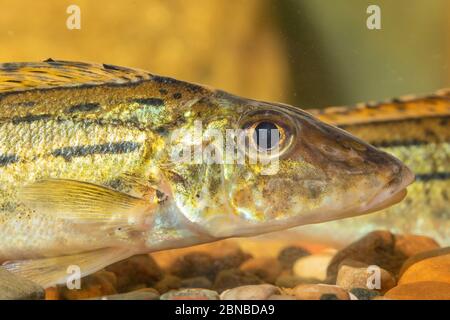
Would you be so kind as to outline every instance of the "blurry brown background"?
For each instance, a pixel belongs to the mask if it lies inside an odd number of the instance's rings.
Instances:
[[[14,1],[0,0],[0,62],[42,60],[47,58],[101,62],[143,68],[155,73],[215,86],[247,97],[291,103],[305,108],[354,103],[362,101],[383,99],[410,93],[426,93],[450,85],[450,0],[404,0],[388,1],[342,0],[338,1],[320,0],[136,0],[132,1],[80,0],[74,1],[52,0],[43,1],[23,0]],[[372,3],[382,7],[382,30],[371,31],[366,28],[366,9]],[[81,30],[66,29],[67,8],[71,3],[81,7]]]

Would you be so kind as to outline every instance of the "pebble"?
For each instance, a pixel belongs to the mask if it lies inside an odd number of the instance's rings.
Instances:
[[[371,265],[376,265],[388,271],[396,276],[399,272],[402,265],[407,258],[411,255],[426,251],[437,246],[434,240],[430,238],[421,236],[397,236],[387,231],[375,231],[368,234],[362,238],[346,247],[338,252],[331,261],[327,271],[328,278],[336,280],[339,264],[346,259],[350,259],[362,262]]]
[[[216,268],[214,265],[214,260],[209,254],[202,252],[192,252],[187,254],[180,257],[174,261],[169,270],[172,274],[177,276],[181,278],[192,278],[202,276],[204,276],[211,280],[214,280],[216,272]]]
[[[236,250],[225,252],[221,255],[216,255],[214,258],[214,268],[216,273],[222,270],[239,268],[240,265],[252,257],[250,254],[246,253],[240,249],[236,249]]]
[[[117,291],[121,293],[133,290],[139,286],[152,286],[157,282],[163,278],[163,272],[153,258],[150,255],[144,254],[142,255],[137,255],[111,265],[106,268],[106,270],[115,274],[117,278]]]
[[[194,289],[192,288],[190,289],[173,290],[161,295],[160,299],[163,300],[219,300],[219,296],[217,292],[212,290],[204,289]]]
[[[33,300],[44,299],[45,295],[45,290],[41,287],[33,282],[26,279],[18,276],[0,267],[0,300]]]
[[[370,290],[366,288],[353,288],[348,292],[353,295],[359,300],[371,300],[375,298],[380,296],[380,294],[379,292],[374,290]]]
[[[438,249],[440,248],[439,244],[435,240],[431,238],[426,236],[412,235],[396,235],[395,248],[398,251],[402,253],[407,257],[410,257],[420,253]]]
[[[325,280],[327,276],[327,269],[329,264],[333,258],[333,253],[319,253],[300,258],[294,263],[293,268],[293,274],[301,278],[307,278],[317,279],[321,281]]]
[[[367,267],[370,267],[361,263],[346,260],[340,265],[337,277],[336,284],[344,289],[349,290],[356,288],[360,288],[373,289],[377,290],[381,292],[385,292],[392,288],[396,285],[396,281],[394,276],[387,271],[381,268],[378,269],[380,278],[379,281],[379,288],[372,288],[368,286],[377,284],[373,278],[377,275]]]
[[[45,289],[45,300],[60,300],[60,296],[59,291],[57,287],[50,287]]]
[[[275,283],[276,279],[280,275],[282,271],[282,267],[280,263],[277,259],[273,258],[259,257],[261,258],[253,258],[246,261],[241,265],[239,269],[245,272],[247,272],[255,275],[264,281],[268,283]]]
[[[282,274],[276,279],[275,284],[276,286],[281,287],[288,288],[292,288],[300,284],[316,284],[321,282],[320,280],[312,278],[302,278],[294,275],[288,274]]]
[[[115,274],[111,272],[105,271],[100,271],[88,276],[81,279],[81,289],[70,289],[65,285],[58,285],[57,288],[59,294],[59,298],[65,300],[72,300],[87,299],[96,297],[109,295],[113,295],[118,293],[116,289],[117,283],[117,279]]]
[[[412,265],[422,260],[434,257],[439,256],[450,254],[450,247],[445,247],[447,248],[442,248],[429,251],[420,253],[413,256],[406,260],[403,265],[400,271],[400,276]]]
[[[421,281],[423,282],[418,282],[403,284],[396,287],[388,291],[385,295],[386,298],[397,300],[450,300],[450,283],[439,282],[433,281]]]
[[[253,274],[242,271],[238,269],[230,269],[228,270],[224,270],[218,273],[213,285],[213,289],[219,292],[222,292],[228,289],[246,285],[263,284],[264,282],[258,277]]]
[[[310,252],[305,249],[301,247],[295,246],[290,246],[281,250],[277,257],[283,269],[291,269],[296,261],[300,258],[310,255]]]
[[[196,277],[192,278],[182,279],[180,284],[180,288],[198,288],[211,289],[212,287],[212,283],[208,278],[204,277]]]
[[[404,269],[402,274],[399,280],[399,285],[416,282],[425,281],[430,281],[445,282],[450,284],[450,251],[449,253],[435,256],[420,260],[410,265]]]
[[[178,277],[170,274],[166,274],[162,279],[153,286],[157,291],[161,293],[165,293],[171,290],[175,289],[179,289],[181,286],[181,279]]]
[[[296,300],[296,298],[292,296],[288,295],[280,294],[282,295],[273,295],[267,298],[267,300]]]
[[[266,300],[270,297],[274,295],[279,295],[282,293],[278,287],[268,284],[263,284],[261,285],[252,285],[242,286],[231,289],[225,290],[220,296],[220,300]]]
[[[150,288],[146,288],[144,289],[138,290],[126,293],[106,296],[103,296],[90,299],[92,300],[158,300],[160,296],[158,292],[154,289]]]
[[[348,292],[343,289],[339,287],[334,285],[320,284],[301,284],[292,289],[285,289],[286,293],[295,296],[297,300],[350,300],[350,296]]]
[[[371,299],[372,300],[394,300],[389,298],[388,298],[384,296],[377,296]]]

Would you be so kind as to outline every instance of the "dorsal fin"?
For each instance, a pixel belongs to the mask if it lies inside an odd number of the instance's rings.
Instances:
[[[48,89],[58,87],[73,87],[89,85],[134,83],[144,80],[151,79],[152,75],[145,71],[115,66],[114,65],[64,61],[48,59],[42,62],[29,62],[7,63],[0,64],[0,93],[10,92],[25,91],[35,89]]]
[[[323,121],[337,126],[358,124],[362,124],[372,122],[391,121],[428,117],[443,116],[450,115],[450,89],[442,89],[434,94],[422,97],[406,96],[388,101],[379,103],[358,104],[352,107],[331,107],[320,110],[307,110],[319,119]]]

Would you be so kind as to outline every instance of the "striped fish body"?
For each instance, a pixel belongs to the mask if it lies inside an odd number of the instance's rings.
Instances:
[[[151,75],[147,73],[105,65],[101,66],[79,63],[66,63],[49,61],[48,63],[2,65],[0,96],[0,260],[52,256],[80,252],[113,246],[139,246],[142,239],[121,238],[107,234],[100,228],[87,233],[83,226],[59,219],[52,216],[35,214],[21,203],[17,196],[18,187],[46,178],[80,180],[129,192],[131,187],[123,180],[124,175],[131,175],[135,178],[145,177],[146,181],[157,180],[159,162],[155,162],[163,148],[163,136],[172,129],[171,124],[181,111],[183,104],[189,105],[208,93],[206,88]],[[79,86],[72,87],[73,82]]]
[[[373,212],[401,201],[414,175],[401,161],[342,130],[325,123],[296,107],[241,98],[224,92],[139,71],[113,66],[49,60],[41,63],[0,64],[0,260],[12,260],[3,267],[45,286],[66,281],[68,266],[76,265],[86,275],[134,254],[192,245],[232,237],[255,235],[302,225],[334,220]],[[200,162],[191,158],[193,148],[201,152]],[[199,121],[204,127],[199,137],[195,132]],[[179,146],[188,155],[179,157]]]

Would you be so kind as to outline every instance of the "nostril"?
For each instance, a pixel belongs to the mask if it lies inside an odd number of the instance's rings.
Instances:
[[[388,183],[387,184],[388,187],[394,191],[398,191],[398,189],[403,189],[405,188],[414,181],[415,177],[413,173],[409,168],[404,165],[400,163],[396,163],[391,166],[390,171],[392,177]]]
[[[396,163],[393,166],[392,171],[394,174],[398,174],[401,170],[401,167],[403,167],[403,165]]]

